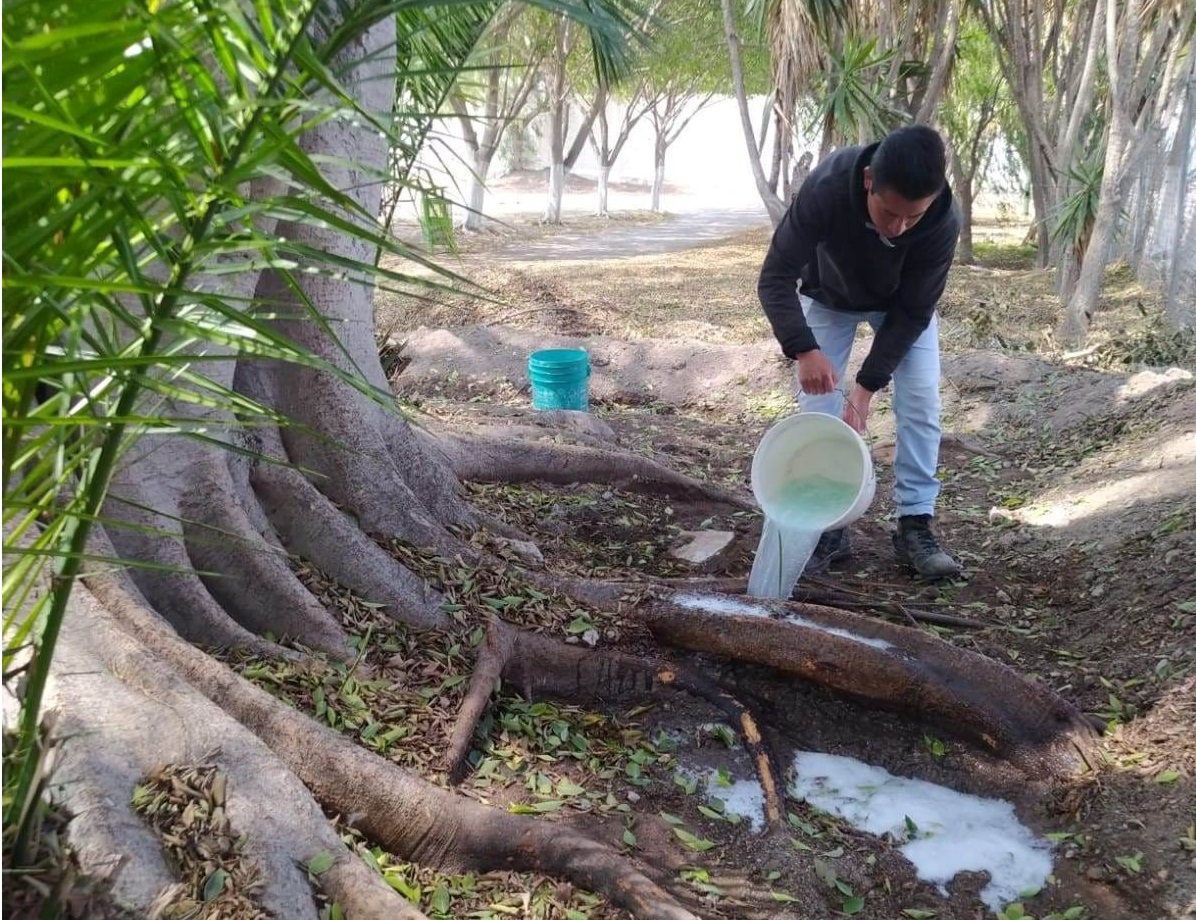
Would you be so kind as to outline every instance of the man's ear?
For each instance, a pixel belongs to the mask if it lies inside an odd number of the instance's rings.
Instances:
[[[871,193],[873,181],[872,174],[871,166],[865,166],[863,170],[863,178],[865,191]]]

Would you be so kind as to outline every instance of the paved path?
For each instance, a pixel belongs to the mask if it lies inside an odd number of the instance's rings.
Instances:
[[[747,229],[769,226],[768,216],[762,205],[757,208],[712,208],[707,210],[680,212],[662,223],[621,227],[615,225],[601,232],[563,232],[538,240],[513,243],[487,254],[490,258],[509,261],[560,260],[605,260],[637,255],[661,253],[685,249],[706,242],[721,239]]]

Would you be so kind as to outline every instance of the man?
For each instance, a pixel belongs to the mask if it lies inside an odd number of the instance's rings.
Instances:
[[[784,355],[796,360],[800,409],[839,415],[861,434],[865,430],[874,394],[893,380],[897,437],[894,496],[899,520],[893,542],[897,561],[930,579],[957,576],[963,567],[940,547],[931,526],[940,485],[936,477],[940,441],[939,350],[935,308],[944,288],[962,222],[945,178],[946,160],[942,138],[926,125],[897,129],[878,144],[839,149],[810,173],[776,230],[760,273],[757,293]],[[819,571],[850,554],[850,536],[845,529],[823,533],[807,571]],[[876,331],[872,346],[851,386],[843,382],[856,328],[863,321]]]

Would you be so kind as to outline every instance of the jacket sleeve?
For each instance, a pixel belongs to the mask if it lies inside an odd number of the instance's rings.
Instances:
[[[890,381],[894,371],[918,338],[928,327],[945,287],[959,232],[958,221],[948,220],[940,233],[920,246],[911,250],[902,269],[902,276],[896,299],[876,333],[873,344],[856,377],[856,382],[867,390],[876,391],[885,387]]]
[[[815,189],[807,181],[776,229],[760,272],[758,284],[758,295],[766,316],[783,353],[790,358],[819,347],[817,342],[804,317],[797,291],[797,285],[804,267],[814,260],[816,242],[820,235],[821,222],[815,203]]]

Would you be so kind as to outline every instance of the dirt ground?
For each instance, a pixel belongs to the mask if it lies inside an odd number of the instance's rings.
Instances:
[[[1056,842],[1054,873],[1045,889],[1006,909],[1001,918],[1174,918],[1196,916],[1196,356],[1193,338],[1169,332],[1154,319],[1158,303],[1115,268],[1087,350],[1065,355],[1049,331],[1059,306],[1050,275],[1033,269],[1016,224],[979,227],[976,266],[956,266],[942,306],[945,426],[938,528],[944,543],[966,563],[967,578],[943,586],[920,583],[894,567],[890,545],[891,415],[882,399],[869,434],[880,480],[877,501],[855,530],[855,556],[834,571],[801,581],[798,590],[871,615],[904,620],[925,610],[967,619],[972,627],[916,626],[1014,666],[1058,691],[1107,725],[1098,764],[1064,783],[1026,776],[952,739],[761,669],[678,655],[726,681],[764,716],[770,741],[787,764],[796,749],[848,754],[898,773],[1015,801],[1021,819]],[[583,345],[592,355],[591,413],[611,427],[619,444],[746,493],[751,452],[766,427],[791,410],[791,368],[780,358],[755,301],[755,275],[769,235],[765,228],[681,252],[582,260],[520,261],[511,254],[523,230],[549,236],[530,216],[512,216],[505,231],[470,239],[446,265],[486,290],[434,293],[419,301],[381,293],[377,313],[383,357],[401,401],[416,415],[463,427],[495,416],[534,423],[524,368],[529,351],[558,344]],[[748,757],[718,726],[715,710],[678,696],[647,710],[597,713],[504,698],[479,732],[467,794],[553,819],[577,821],[625,849],[709,917],[977,918],[990,915],[976,897],[984,878],[959,876],[945,894],[917,880],[894,840],[865,834],[793,800],[786,831],[762,836],[726,819],[675,765],[705,766],[750,779]],[[667,555],[684,530],[725,529],[737,537],[717,573],[744,577],[761,523],[756,513],[728,513],[600,487],[472,487],[475,502],[535,536],[552,568],[613,576],[685,574],[686,566]],[[620,917],[583,894],[518,876],[464,881],[411,870],[402,878],[424,894],[446,889],[454,906],[438,916]],[[579,639],[593,625],[575,620],[570,630]]]

